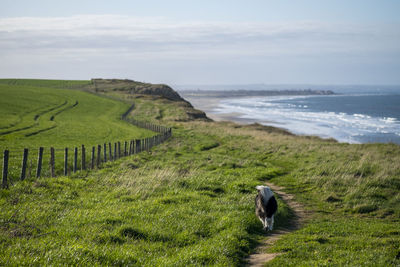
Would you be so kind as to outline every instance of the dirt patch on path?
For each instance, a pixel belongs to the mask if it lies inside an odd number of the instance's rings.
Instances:
[[[267,262],[273,259],[282,253],[266,253],[267,248],[271,246],[284,235],[296,230],[300,228],[305,222],[308,216],[304,209],[302,205],[294,201],[294,196],[290,194],[283,192],[283,188],[270,183],[266,183],[274,192],[278,196],[293,210],[295,215],[294,219],[290,223],[290,227],[283,229],[275,230],[271,233],[266,234],[267,237],[259,247],[257,247],[256,252],[250,256],[247,262],[247,266],[263,266]]]

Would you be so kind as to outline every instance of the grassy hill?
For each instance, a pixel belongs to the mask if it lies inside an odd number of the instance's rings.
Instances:
[[[182,266],[197,265],[237,266],[244,263],[245,258],[263,237],[261,224],[254,214],[255,186],[267,181],[284,186],[286,191],[295,195],[296,200],[304,205],[310,215],[307,225],[278,241],[271,251],[281,253],[269,265],[284,266],[336,265],[395,266],[400,264],[400,233],[399,229],[400,209],[400,146],[391,144],[350,145],[309,137],[293,136],[275,128],[256,125],[244,126],[226,122],[212,122],[205,119],[192,120],[190,107],[183,103],[153,96],[112,91],[107,94],[133,101],[137,104],[131,114],[137,118],[173,127],[173,138],[150,151],[108,163],[100,171],[53,179],[29,180],[15,184],[8,190],[0,190],[0,265],[65,265]],[[276,227],[285,227],[293,214],[284,202],[278,199],[279,209],[276,220]]]
[[[65,147],[73,148],[82,144],[89,146],[111,142],[130,140],[155,135],[150,131],[136,127],[126,122],[121,120],[121,115],[129,109],[130,104],[78,90],[73,90],[92,84],[88,81],[29,80],[2,79],[0,83],[0,110],[2,117],[0,124],[0,148],[2,152],[5,148],[11,150],[11,176],[18,177],[18,169],[22,156],[23,148],[30,148],[33,157],[37,154],[36,150],[41,146],[47,150],[51,147],[57,148],[57,158],[63,158],[61,150]]]

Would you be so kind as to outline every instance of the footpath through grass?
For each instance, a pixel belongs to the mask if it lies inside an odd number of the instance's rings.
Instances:
[[[292,136],[268,127],[254,126],[241,126],[231,123],[197,122],[176,122],[185,120],[186,108],[169,101],[148,101],[145,97],[134,100],[138,104],[133,113],[138,118],[173,126],[174,138],[150,151],[107,164],[101,171],[68,178],[43,179],[19,183],[7,190],[0,190],[0,265],[36,264],[41,265],[88,265],[173,266],[204,265],[233,266],[240,265],[262,237],[261,225],[254,213],[255,186],[267,180],[284,187],[313,214],[305,227],[283,237],[270,251],[283,253],[269,264],[284,266],[337,265],[387,266],[400,264],[400,234],[399,230],[400,206],[400,147],[392,144],[348,145],[312,138]],[[276,220],[276,227],[284,227],[292,213],[281,200]]]
[[[192,130],[176,129],[172,140],[149,153],[143,153],[126,160],[108,164],[103,170],[85,177],[42,179],[32,182],[19,183],[7,191],[3,189],[1,200],[1,264],[58,264],[86,265],[91,264],[153,266],[221,265],[238,265],[251,250],[262,230],[254,214],[254,188],[267,176],[277,175],[280,170],[253,156],[253,148],[244,152],[237,145],[242,138],[196,135]],[[279,202],[281,208],[277,220],[281,226],[290,213],[283,203]]]

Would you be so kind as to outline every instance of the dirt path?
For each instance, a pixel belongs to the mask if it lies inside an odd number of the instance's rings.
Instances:
[[[247,266],[263,266],[267,262],[273,259],[282,253],[265,253],[265,251],[284,235],[289,233],[300,228],[303,223],[305,222],[307,215],[302,206],[302,205],[294,201],[294,196],[286,193],[281,190],[284,188],[268,183],[266,183],[274,192],[277,195],[294,211],[295,217],[288,228],[283,229],[275,230],[271,233],[266,234],[266,238],[263,242],[256,250],[256,252],[249,257]]]

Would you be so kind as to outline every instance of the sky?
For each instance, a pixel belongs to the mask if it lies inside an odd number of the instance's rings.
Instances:
[[[201,1],[185,0],[110,1],[72,0],[67,1],[41,0],[0,0],[0,78],[38,78],[61,79],[120,78],[154,83],[181,84],[334,84],[365,84],[400,85],[400,0],[275,0],[205,0]]]

